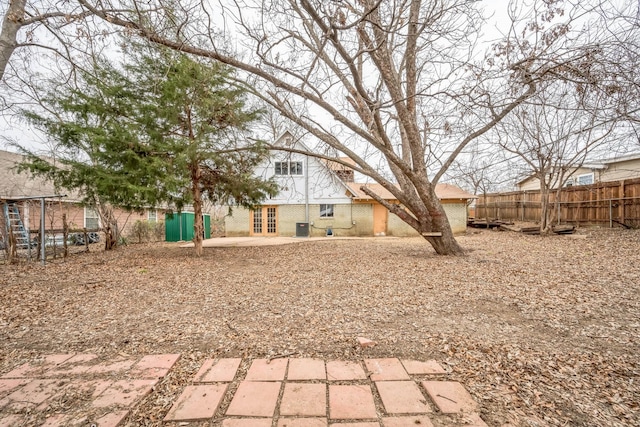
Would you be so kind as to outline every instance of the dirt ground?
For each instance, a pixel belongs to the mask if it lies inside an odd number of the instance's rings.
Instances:
[[[176,396],[205,357],[265,357],[287,354],[297,357],[360,359],[367,357],[401,357],[422,360],[434,358],[449,370],[451,378],[462,382],[481,406],[481,416],[490,426],[607,426],[640,425],[640,230],[580,230],[578,236],[530,236],[509,232],[472,230],[458,239],[468,253],[463,257],[438,257],[424,240],[387,238],[294,243],[283,246],[206,248],[202,259],[193,256],[193,250],[173,244],[132,245],[114,251],[83,254],[42,267],[36,264],[0,265],[0,372],[4,372],[39,355],[63,352],[92,352],[100,355],[166,353],[183,353],[176,373],[158,394],[140,407],[129,425],[157,425]],[[355,341],[359,335],[378,341],[374,348],[359,348]]]

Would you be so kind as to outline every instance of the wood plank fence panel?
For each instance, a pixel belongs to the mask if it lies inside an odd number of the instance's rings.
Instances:
[[[563,188],[556,202],[557,193],[553,191],[550,195],[550,208],[554,210],[554,223],[560,217],[560,223],[569,223],[579,225],[604,225],[623,224],[629,227],[640,228],[640,178],[621,181],[597,183],[592,185],[567,187]],[[476,218],[485,218],[505,220],[534,222],[539,221],[541,213],[541,196],[540,191],[517,191],[513,192],[481,194],[476,202],[475,212]]]

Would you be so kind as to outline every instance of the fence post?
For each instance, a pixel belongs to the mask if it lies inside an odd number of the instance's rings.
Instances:
[[[68,258],[68,245],[67,241],[68,237],[68,231],[69,227],[68,226],[66,213],[62,213],[63,233],[63,240],[64,258]]]
[[[40,234],[41,238],[40,243],[41,261],[41,265],[46,265],[46,253],[45,230],[45,199],[43,196],[40,200],[41,204],[40,225]]]
[[[609,199],[609,218],[610,228],[613,228],[613,224],[612,209],[613,211],[612,203],[612,199]]]
[[[620,182],[619,205],[619,220],[621,224],[625,224],[625,180],[621,180]]]

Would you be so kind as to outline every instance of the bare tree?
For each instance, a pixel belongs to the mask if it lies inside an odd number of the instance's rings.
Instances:
[[[345,0],[340,2],[315,0],[238,0],[216,3],[199,0],[153,0],[142,2],[131,0],[76,0],[82,7],[78,14],[90,14],[103,20],[100,28],[118,26],[128,35],[137,35],[172,48],[228,64],[245,73],[240,77],[256,96],[330,148],[353,159],[355,170],[376,180],[401,203],[393,205],[367,188],[362,188],[368,194],[424,236],[439,254],[462,254],[462,250],[454,238],[443,209],[435,193],[435,186],[467,145],[492,129],[548,80],[584,80],[591,77],[577,66],[596,50],[591,43],[600,36],[570,26],[594,10],[560,1],[537,1],[532,8],[514,12],[514,25],[504,41],[484,61],[480,54],[478,36],[483,19],[475,0],[454,0],[443,2],[412,0]],[[568,10],[563,22],[555,21]],[[524,21],[516,21],[516,12],[523,17]],[[574,30],[585,37],[577,38]]]
[[[224,20],[224,27],[214,28],[214,12],[198,2],[164,4],[170,14],[116,13],[88,0],[78,0],[88,10],[112,24],[119,25],[163,45],[223,62],[247,72],[245,81],[254,89],[254,94],[327,145],[351,158],[357,171],[371,177],[394,195],[401,204],[393,205],[368,189],[362,189],[426,237],[438,254],[461,254],[462,250],[454,238],[443,209],[435,193],[435,185],[467,144],[491,129],[511,111],[535,92],[537,81],[547,78],[559,65],[543,55],[527,57],[527,61],[509,61],[492,68],[476,65],[477,32],[482,18],[474,2],[463,0],[440,3],[409,0],[394,3],[376,0],[329,2],[308,0],[261,2],[237,1],[216,11]],[[383,159],[391,178],[372,166],[372,160]],[[567,53],[559,62],[571,61],[573,53],[558,46],[558,53]],[[225,44],[216,30],[228,30]],[[547,41],[554,43],[563,36],[550,34]],[[509,80],[509,85],[496,85],[496,79]],[[154,4],[158,9],[163,3],[159,0]],[[441,233],[441,237],[433,237],[433,231]],[[238,46],[236,53],[227,46]],[[231,32],[241,35],[233,39]]]
[[[23,25],[22,23],[24,18],[25,12],[26,0],[10,0],[6,11],[4,15],[2,30],[0,33],[0,80],[2,79],[5,70],[10,58],[17,47],[18,46],[17,37],[18,32]]]
[[[467,151],[459,156],[447,172],[446,177],[461,187],[482,198],[484,207],[484,218],[488,226],[489,220],[487,206],[487,194],[505,189],[513,183],[516,172],[514,165],[514,156],[507,157],[508,151],[496,149],[495,144],[484,141],[476,141]],[[474,215],[478,218],[482,217],[483,212],[476,210]]]
[[[599,8],[598,13],[607,24],[603,29],[607,43],[599,43],[597,53],[594,57],[589,72],[596,78],[591,81],[592,85],[596,85],[606,92],[611,99],[615,114],[623,125],[621,132],[627,131],[626,137],[640,143],[640,74],[638,70],[640,66],[640,14],[640,7],[636,8],[625,7],[626,3],[611,2]]]
[[[565,1],[546,1],[546,8],[535,2],[527,13],[520,2],[511,2],[509,9],[511,25],[503,41],[495,45],[496,60],[514,64],[520,58],[527,63],[533,58],[545,58],[557,66],[546,69],[553,76],[537,83],[537,93],[518,106],[491,134],[501,148],[521,159],[528,174],[532,174],[540,181],[541,197],[540,229],[548,233],[554,212],[549,205],[549,194],[555,190],[557,201],[562,188],[569,176],[600,148],[623,151],[629,143],[622,138],[613,138],[613,134],[623,123],[632,124],[638,116],[638,82],[635,70],[640,63],[638,5],[634,2],[581,2],[571,6]]]
[[[72,51],[79,48],[78,41],[82,39],[86,41],[90,38],[83,20],[92,14],[77,4],[71,2],[16,0],[9,0],[6,9],[0,11],[3,15],[2,26],[0,33],[0,81],[4,80],[6,71],[12,57],[18,49],[37,49],[54,52],[58,55],[68,60],[72,60]],[[92,33],[92,37],[97,35]]]
[[[496,136],[498,144],[506,151],[517,156],[526,164],[528,173],[535,177],[540,184],[541,204],[540,229],[542,233],[550,232],[554,211],[550,206],[550,194],[555,191],[557,201],[562,188],[570,176],[592,155],[603,149],[620,142],[611,138],[617,119],[603,116],[602,112],[607,110],[601,107],[609,101],[605,94],[597,91],[587,103],[587,94],[572,84],[565,82],[550,85],[519,106],[509,118],[502,122]]]

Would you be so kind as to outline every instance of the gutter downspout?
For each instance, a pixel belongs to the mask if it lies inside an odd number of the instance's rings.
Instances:
[[[308,225],[309,223],[309,216],[310,218],[309,211],[309,171],[308,166],[309,168],[309,162],[308,155],[305,155],[305,221]]]

